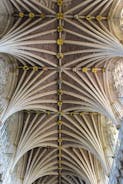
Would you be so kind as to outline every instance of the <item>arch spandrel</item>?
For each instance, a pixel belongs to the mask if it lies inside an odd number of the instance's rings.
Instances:
[[[122,44],[123,42],[123,35],[122,37],[123,33],[123,0],[114,0],[114,1],[110,10],[109,15],[109,20],[108,20],[110,31],[119,39]]]
[[[6,56],[1,54],[0,57],[0,80],[1,78],[0,83],[0,104],[1,118],[4,112],[7,108],[12,95],[14,89],[15,89],[17,81],[18,72],[16,70],[17,64],[16,66],[16,61],[11,57]]]
[[[115,115],[117,118],[117,124],[121,125],[121,121],[123,116],[122,103],[122,73],[123,73],[122,66],[122,57],[118,58],[120,57],[110,60],[109,64],[107,66],[107,70],[104,77],[106,93],[109,98],[109,100],[110,102]]]
[[[114,82],[114,87],[116,91],[117,95],[118,98],[121,104],[123,105],[123,63],[122,59],[118,61],[115,65],[113,72],[114,76],[113,74]]]

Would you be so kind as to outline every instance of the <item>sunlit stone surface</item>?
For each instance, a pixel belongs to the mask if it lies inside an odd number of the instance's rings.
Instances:
[[[117,63],[115,66],[115,68],[113,73],[114,75],[113,74],[114,80],[114,85],[117,92],[118,98],[122,105],[123,105],[123,61],[122,60],[118,62]]]
[[[2,182],[2,184],[8,184],[12,183],[14,184],[14,180],[12,179],[11,172],[11,167],[12,159],[16,150],[16,146],[17,138],[19,134],[19,127],[22,126],[22,122],[20,126],[19,118],[20,119],[21,114],[17,113],[18,114],[14,114],[13,116],[8,119],[0,131],[0,149],[0,166],[1,180],[5,182]],[[14,178],[17,179],[17,176]],[[16,174],[16,173],[17,172],[13,173]],[[17,183],[19,184],[18,181]]]
[[[10,68],[8,63],[6,62],[5,62],[4,58],[0,57],[0,108],[1,108],[7,104],[6,93],[7,88],[9,81],[9,72]]]

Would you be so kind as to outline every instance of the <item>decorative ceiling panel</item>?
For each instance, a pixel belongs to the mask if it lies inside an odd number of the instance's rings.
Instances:
[[[23,112],[22,126],[16,149],[12,157],[12,163],[11,168],[8,172],[12,173],[12,178],[19,178],[19,183],[15,180],[13,184],[43,184],[48,182],[56,184],[107,184],[113,154],[112,149],[105,135],[105,129],[104,125],[108,124],[109,119],[116,124],[120,122],[118,114],[118,108],[114,108],[115,103],[110,96],[110,84],[108,80],[109,65],[111,62],[115,63],[117,59],[123,56],[123,47],[119,40],[111,33],[108,23],[110,19],[109,13],[112,6],[113,0],[75,0],[51,0],[53,1],[45,0],[7,0],[13,8],[11,15],[13,20],[10,28],[2,34],[0,41],[0,53],[13,57],[13,63],[18,63],[12,74],[17,76],[17,83],[12,94],[9,97],[9,101],[1,115],[1,121],[3,126],[8,118],[18,111]],[[3,177],[3,184],[8,180]]]

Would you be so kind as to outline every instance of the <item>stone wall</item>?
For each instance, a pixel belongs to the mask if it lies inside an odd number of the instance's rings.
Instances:
[[[18,139],[20,135],[21,129],[23,124],[23,120],[22,113],[17,113],[15,114],[9,118],[2,128],[1,127],[0,134],[0,147],[1,145],[0,154],[0,180],[2,183],[3,184],[9,184],[13,183],[14,184],[14,182],[15,179],[15,183],[21,184],[21,176],[19,176],[17,172],[18,172],[20,166],[20,168],[21,168],[23,164],[23,160],[21,160],[21,163],[16,168],[12,175],[11,173],[11,169],[15,152],[16,152],[16,147],[18,143]],[[21,173],[20,171],[19,174]],[[13,177],[14,179],[13,181]]]
[[[117,147],[116,151],[113,165],[110,177],[109,184],[123,184],[123,121],[121,127],[119,134],[119,138],[117,143]]]

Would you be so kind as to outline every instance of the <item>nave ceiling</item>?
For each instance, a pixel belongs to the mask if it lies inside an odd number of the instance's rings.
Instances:
[[[117,33],[116,28],[112,27],[116,14],[120,20],[121,16],[113,11],[113,7],[119,6],[115,0],[85,0],[60,0],[56,1],[40,0],[2,0],[0,5],[2,9],[0,19],[1,30],[0,31],[0,71],[1,80],[0,97],[0,104],[1,114],[0,118],[1,126],[0,130],[1,134],[0,170],[1,184],[43,184],[47,183],[60,184],[108,184],[109,181],[110,171],[115,152],[115,148],[118,135],[118,128],[120,127],[123,115],[122,104],[122,62],[123,50],[122,41]]]

